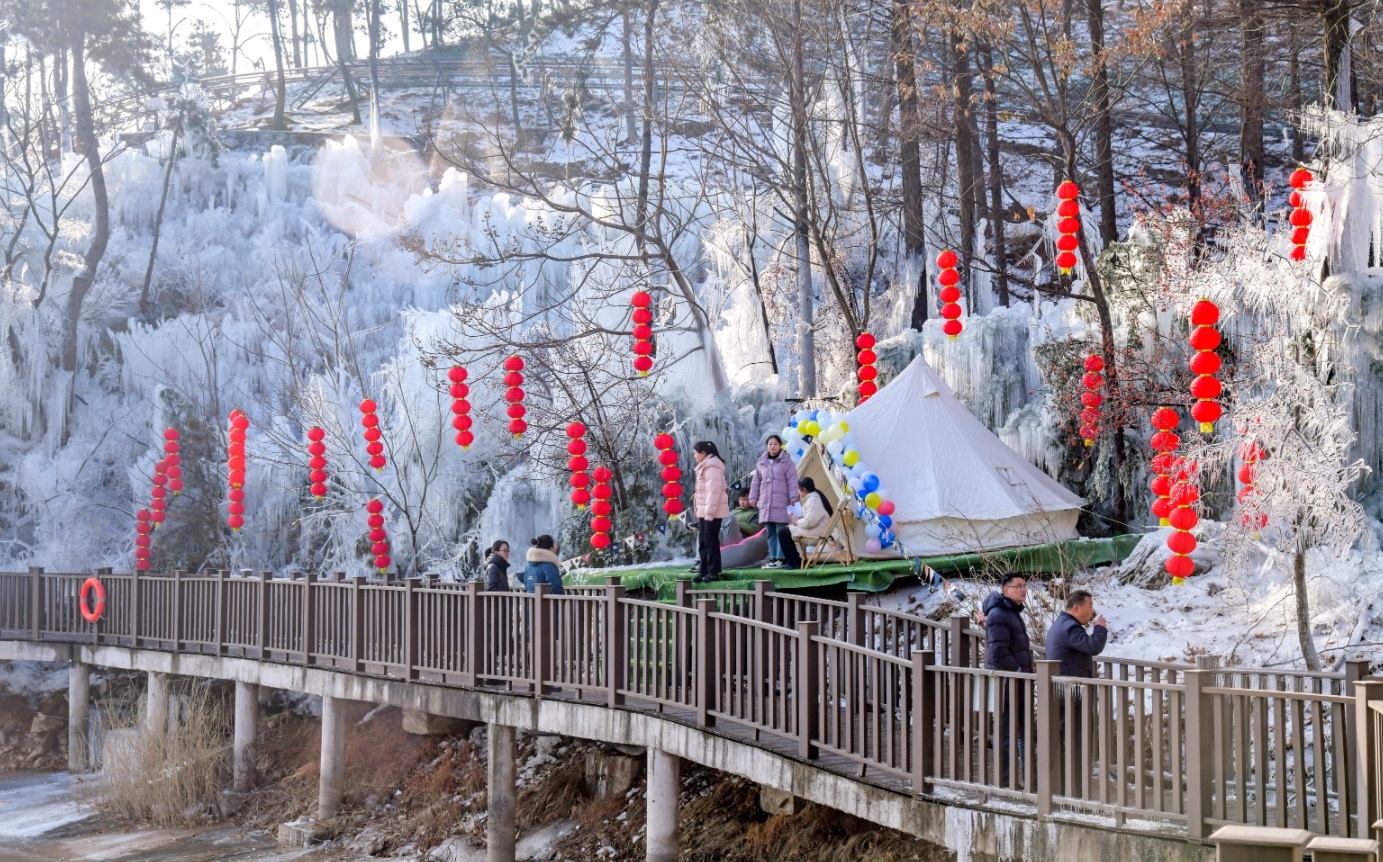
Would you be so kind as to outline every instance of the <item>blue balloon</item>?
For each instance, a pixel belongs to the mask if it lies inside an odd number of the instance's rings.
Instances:
[[[895,539],[895,535],[891,529],[886,529],[881,532],[880,539],[882,545],[886,547],[894,543]]]
[[[789,423],[789,427],[796,428],[798,425],[798,421],[795,416],[790,419]]]
[[[856,492],[856,497],[862,502],[868,494],[862,489]]]
[[[868,473],[863,478],[863,485],[864,489],[868,494],[878,490],[880,482],[877,476],[871,473]]]
[[[891,527],[892,519],[890,515],[878,515],[878,522],[881,527],[887,528]]]

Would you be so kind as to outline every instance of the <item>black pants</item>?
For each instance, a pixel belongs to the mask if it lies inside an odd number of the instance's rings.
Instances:
[[[701,518],[698,524],[698,550],[699,568],[698,577],[707,580],[717,579],[721,573],[722,565],[719,537],[722,518]]]
[[[800,570],[802,566],[802,561],[796,545],[791,535],[787,524],[778,524],[773,526],[779,531],[779,538],[780,546],[783,552],[784,569]]]

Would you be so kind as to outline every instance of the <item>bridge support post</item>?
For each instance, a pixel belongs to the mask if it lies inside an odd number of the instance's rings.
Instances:
[[[75,774],[85,772],[89,769],[88,745],[90,720],[89,707],[90,679],[90,667],[87,663],[75,660],[70,663],[69,676],[68,709],[68,771]]]
[[[679,820],[680,758],[650,746],[647,750],[647,796],[646,859],[650,862],[676,862],[679,855]]]
[[[487,727],[488,757],[487,796],[487,862],[515,862],[517,796],[515,727],[489,723]]]
[[[144,722],[145,731],[166,732],[169,712],[169,678],[167,674],[150,671],[147,675]]]
[[[320,755],[319,802],[317,820],[323,822],[331,820],[338,813],[344,794],[345,756],[345,721],[346,703],[339,698],[328,695],[322,698],[322,717]]]
[[[233,790],[243,793],[247,791],[254,777],[256,752],[257,722],[259,707],[259,685],[237,681],[235,685],[234,731],[233,746]]]

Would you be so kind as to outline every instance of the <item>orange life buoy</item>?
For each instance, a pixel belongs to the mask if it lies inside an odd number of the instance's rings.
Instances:
[[[90,577],[82,585],[79,595],[79,609],[84,619],[89,623],[96,623],[103,616],[106,599],[104,587],[96,577]],[[89,595],[94,592],[95,598],[94,606],[89,603]]]

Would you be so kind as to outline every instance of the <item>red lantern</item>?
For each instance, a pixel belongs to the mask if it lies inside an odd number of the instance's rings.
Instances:
[[[1190,532],[1199,524],[1199,518],[1193,507],[1200,499],[1199,492],[1194,483],[1195,473],[1195,464],[1183,463],[1178,466],[1176,481],[1170,492],[1170,501],[1173,507],[1168,519],[1173,531],[1166,543],[1172,554],[1165,566],[1166,570],[1172,577],[1174,585],[1181,585],[1194,570],[1194,564],[1188,556],[1197,546],[1196,538]]]
[[[611,507],[608,502],[612,495],[609,483],[612,477],[612,471],[603,465],[598,465],[593,469],[591,474],[595,481],[592,493],[597,502],[604,504],[600,507],[602,511],[596,513],[591,522],[592,535],[591,544],[597,550],[607,548],[611,543],[609,532],[612,526],[608,516]]]
[[[665,498],[664,510],[671,518],[675,518],[684,511],[681,501],[682,487],[676,482],[681,476],[681,471],[677,466],[679,458],[675,449],[675,438],[670,433],[661,433],[655,436],[654,445],[659,451],[658,461],[663,466],[662,477],[665,483],[661,492]],[[862,333],[857,339],[857,346],[866,349],[874,344],[873,336],[868,333]]]
[[[631,333],[634,339],[633,350],[635,357],[632,363],[639,376],[647,376],[653,365],[652,357],[655,351],[651,326],[652,316],[650,308],[652,299],[649,293],[641,290],[634,293],[631,302],[633,309],[633,328]]]
[[[1080,210],[1078,199],[1081,190],[1074,182],[1067,180],[1058,185],[1057,196],[1060,201],[1057,212],[1060,219],[1057,226],[1059,234],[1057,242],[1058,253],[1055,262],[1062,275],[1070,275],[1078,263],[1077,252],[1079,248]]]
[[[367,443],[367,453],[371,456],[369,460],[370,466],[377,471],[382,471],[386,465],[387,459],[383,453],[384,447],[380,440],[381,434],[377,432],[379,421],[376,411],[376,405],[373,400],[366,398],[360,402],[360,410],[362,414],[361,424],[365,429],[364,436]]]
[[[872,349],[876,343],[874,336],[867,332],[863,332],[856,339],[856,346],[859,346],[857,376],[860,382],[858,403],[862,404],[868,400],[877,389],[877,384],[873,383],[877,376],[877,370],[874,365],[877,357]],[[866,392],[866,383],[871,391]]]
[[[311,471],[309,475],[310,492],[316,499],[321,500],[326,496],[327,488],[326,483],[328,476],[326,471],[327,461],[325,457],[326,447],[324,440],[325,434],[324,429],[315,426],[307,430],[307,435],[309,442],[307,449],[310,456],[309,467]]]
[[[944,321],[942,329],[949,338],[956,339],[963,330],[963,326],[959,319],[963,312],[958,302],[962,294],[958,286],[960,278],[955,269],[959,259],[953,251],[945,250],[938,255],[936,262],[939,269],[938,282],[941,286],[938,297],[941,304],[939,312]],[[865,398],[875,393],[875,388],[866,395],[863,382],[861,388],[861,395]]]
[[[1293,228],[1292,242],[1293,246],[1289,258],[1296,263],[1306,260],[1306,244],[1309,238],[1309,230],[1313,220],[1312,214],[1305,204],[1305,197],[1301,193],[1314,179],[1312,172],[1304,168],[1299,168],[1292,173],[1289,182],[1294,190],[1288,203],[1293,207],[1289,220]]]
[[[1212,375],[1219,370],[1220,361],[1213,351],[1222,343],[1220,333],[1213,327],[1219,318],[1218,307],[1208,299],[1201,299],[1192,306],[1191,320],[1193,327],[1188,343],[1196,353],[1191,362],[1191,369],[1196,376],[1192,383],[1191,393],[1197,400],[1191,410],[1192,417],[1198,422],[1202,433],[1212,433],[1215,423],[1222,415],[1222,407],[1214,399],[1221,394],[1222,386]],[[1201,357],[1215,357],[1213,361]]]
[[[237,533],[244,523],[243,488],[245,477],[245,447],[247,432],[250,423],[247,416],[240,409],[231,410],[229,418],[227,476],[230,492],[229,497],[227,525]],[[159,506],[155,506],[155,523],[161,523],[164,518]]]
[[[376,498],[368,501],[366,507],[368,515],[367,522],[371,529],[369,537],[372,543],[371,552],[374,556],[374,564],[381,574],[386,573],[391,562],[388,555],[389,547],[387,533],[383,526],[385,521],[383,514],[384,505],[382,501]]]
[[[453,427],[457,432],[454,439],[462,450],[467,450],[474,441],[474,434],[469,430],[472,424],[469,414],[472,407],[468,401],[469,387],[465,382],[468,376],[467,368],[457,365],[449,370],[448,377],[451,382],[450,393],[453,399],[452,412],[454,414]]]
[[[522,405],[525,393],[521,387],[524,378],[521,372],[524,367],[524,361],[519,355],[513,355],[505,360],[504,367],[507,372],[505,382],[508,387],[505,394],[505,400],[511,405]],[[509,430],[515,439],[520,438],[527,429],[527,424],[523,419],[511,413],[511,420],[509,424]]]
[[[143,571],[149,569],[149,548],[151,544],[149,535],[156,523],[153,518],[153,514],[147,509],[139,509],[136,514],[136,569]]]
[[[1099,422],[1101,414],[1098,408],[1103,401],[1098,391],[1104,387],[1104,378],[1101,372],[1105,369],[1105,360],[1099,354],[1090,354],[1085,358],[1083,365],[1085,372],[1082,377],[1082,384],[1085,390],[1082,394],[1082,402],[1086,406],[1081,412],[1081,425],[1079,431],[1086,447],[1092,447],[1099,434]]]
[[[165,429],[164,436],[165,441],[164,450],[167,456],[164,461],[165,468],[163,472],[169,477],[168,488],[176,495],[180,494],[182,487],[182,483],[179,479],[181,471],[173,472],[179,462],[179,451],[180,447],[179,440],[180,435],[177,429],[170,427]]]
[[[1170,498],[1172,487],[1171,473],[1176,470],[1178,458],[1171,454],[1179,445],[1179,438],[1174,432],[1180,423],[1180,416],[1174,409],[1163,407],[1153,412],[1151,425],[1158,430],[1152,437],[1150,443],[1157,455],[1153,457],[1151,465],[1156,477],[1151,481],[1151,489],[1156,496],[1152,506],[1152,512],[1159,520],[1160,526],[1168,526],[1173,506]]]
[[[586,452],[586,445],[583,438],[587,429],[581,422],[573,421],[566,426],[566,433],[569,438],[568,451],[574,453],[567,466],[572,472],[570,483],[573,489],[571,496],[572,501],[578,510],[584,509],[592,496],[585,489],[589,482],[589,475],[585,472],[589,463],[582,453]],[[580,450],[579,452],[572,451],[574,447]]]
[[[1241,524],[1257,532],[1267,525],[1267,514],[1256,510],[1256,484],[1257,464],[1266,457],[1266,452],[1254,441],[1240,447],[1239,453],[1242,465],[1237,476],[1244,487],[1237,494],[1238,502],[1249,509],[1241,514]]]

